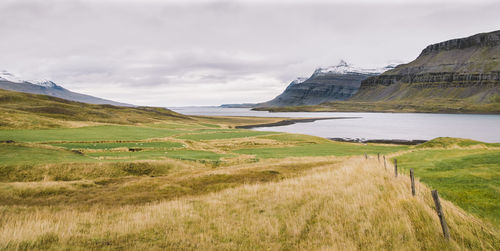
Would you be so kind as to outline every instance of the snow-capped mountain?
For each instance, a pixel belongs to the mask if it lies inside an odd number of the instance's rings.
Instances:
[[[53,82],[49,80],[32,80],[24,79],[5,70],[1,70],[0,73],[0,81],[7,81],[15,83],[28,83],[48,88],[60,87],[57,85]]]
[[[53,82],[49,80],[42,80],[40,81],[33,81],[31,82],[30,80],[30,83],[44,87],[49,88],[61,87],[57,85]]]
[[[304,82],[309,78],[305,77],[299,77],[297,78],[290,83],[290,85],[294,85],[299,84]]]
[[[0,72],[0,89],[35,94],[39,94],[51,96],[73,101],[94,104],[107,104],[119,106],[134,106],[132,105],[99,98],[88,95],[72,92],[58,85],[52,81],[48,80],[26,80],[11,73],[2,69]]]
[[[386,71],[394,68],[396,66],[392,65],[386,66],[382,68],[359,68],[352,65],[343,60],[341,60],[338,64],[334,66],[317,68],[314,72],[312,76],[316,76],[334,74],[347,74],[351,73],[368,74],[379,74]]]
[[[369,77],[378,75],[383,72],[393,69],[394,65],[378,68],[368,69],[356,67],[341,59],[340,63],[334,66],[317,68],[309,78],[298,78],[290,83],[287,87],[284,92],[272,100],[255,105],[259,107],[286,106],[307,105],[314,105],[332,101],[346,100],[353,96],[358,90],[363,80]]]

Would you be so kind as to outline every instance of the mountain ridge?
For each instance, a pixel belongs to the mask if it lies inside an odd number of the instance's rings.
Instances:
[[[91,104],[105,104],[119,106],[126,106],[131,107],[135,105],[133,105],[114,101],[96,97],[89,95],[73,92],[63,87],[58,85],[52,81],[48,80],[24,80],[7,71],[3,70],[0,73],[0,88],[5,90],[21,92],[33,94],[39,94],[51,96],[68,100],[73,101],[81,102]]]
[[[358,91],[348,99],[341,101],[333,101],[315,105],[276,107],[259,107],[255,109],[279,112],[305,111],[366,112],[415,112],[500,114],[500,30],[490,32],[480,33],[467,37],[449,40],[432,44],[425,47],[416,59],[408,63],[400,65],[379,75],[366,78],[362,81]]]
[[[342,100],[346,100],[356,93],[360,86],[361,81],[371,76],[377,75],[385,70],[393,68],[390,65],[383,68],[374,69],[372,68],[368,69],[355,67],[342,59],[338,64],[333,66],[317,68],[309,78],[300,77],[292,81],[280,95],[269,101],[256,104],[254,107],[281,106],[315,105],[325,102]]]
[[[444,41],[427,46],[416,59],[407,64],[403,64],[378,76],[368,78],[362,82],[359,92],[350,100],[359,101],[377,101],[408,100],[427,97],[438,98],[465,99],[475,103],[489,103],[491,99],[500,94],[498,90],[500,83],[500,30],[487,33],[481,33],[468,37]],[[428,93],[426,89],[435,89]]]

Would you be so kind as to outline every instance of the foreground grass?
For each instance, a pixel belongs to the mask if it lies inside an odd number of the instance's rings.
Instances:
[[[422,182],[433,188],[438,189],[443,197],[455,203],[466,210],[479,216],[490,220],[498,226],[500,225],[500,149],[429,149],[405,154],[397,157],[399,165],[407,172],[412,167],[415,171],[416,176],[420,177]]]
[[[370,249],[420,250],[422,249],[441,250],[471,249],[476,250],[492,250],[496,248],[499,240],[498,230],[470,215],[446,201],[442,201],[445,214],[451,233],[451,241],[444,241],[429,189],[417,182],[417,197],[411,197],[408,177],[393,178],[392,172],[384,169],[379,161],[360,158],[350,158],[336,164],[324,165],[310,170],[308,174],[275,182],[247,185],[210,194],[136,206],[117,206],[113,210],[98,208],[81,209],[44,207],[40,208],[1,207],[0,247],[6,249],[58,249],[71,248],[94,249],[168,249],[227,250],[288,249],[316,250],[321,249],[353,250]]]

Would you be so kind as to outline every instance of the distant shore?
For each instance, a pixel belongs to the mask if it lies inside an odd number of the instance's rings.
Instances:
[[[327,117],[325,118],[313,118],[293,119],[288,119],[276,122],[271,123],[267,123],[250,125],[236,126],[236,128],[241,129],[249,129],[263,127],[270,127],[283,126],[290,125],[298,123],[307,123],[316,121],[321,120],[345,119],[357,119],[362,117]]]

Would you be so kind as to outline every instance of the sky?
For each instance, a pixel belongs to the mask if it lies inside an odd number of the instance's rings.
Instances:
[[[217,1],[203,0],[165,1],[153,0],[0,0],[0,68],[27,79],[49,79],[70,90],[103,98],[139,105],[170,107],[262,102],[275,98],[294,78],[310,76],[316,68],[335,65],[342,59],[356,66],[368,68],[381,67],[394,63],[406,63],[416,58],[427,45],[447,40],[500,29],[500,2],[493,0],[331,0],[291,0]]]

